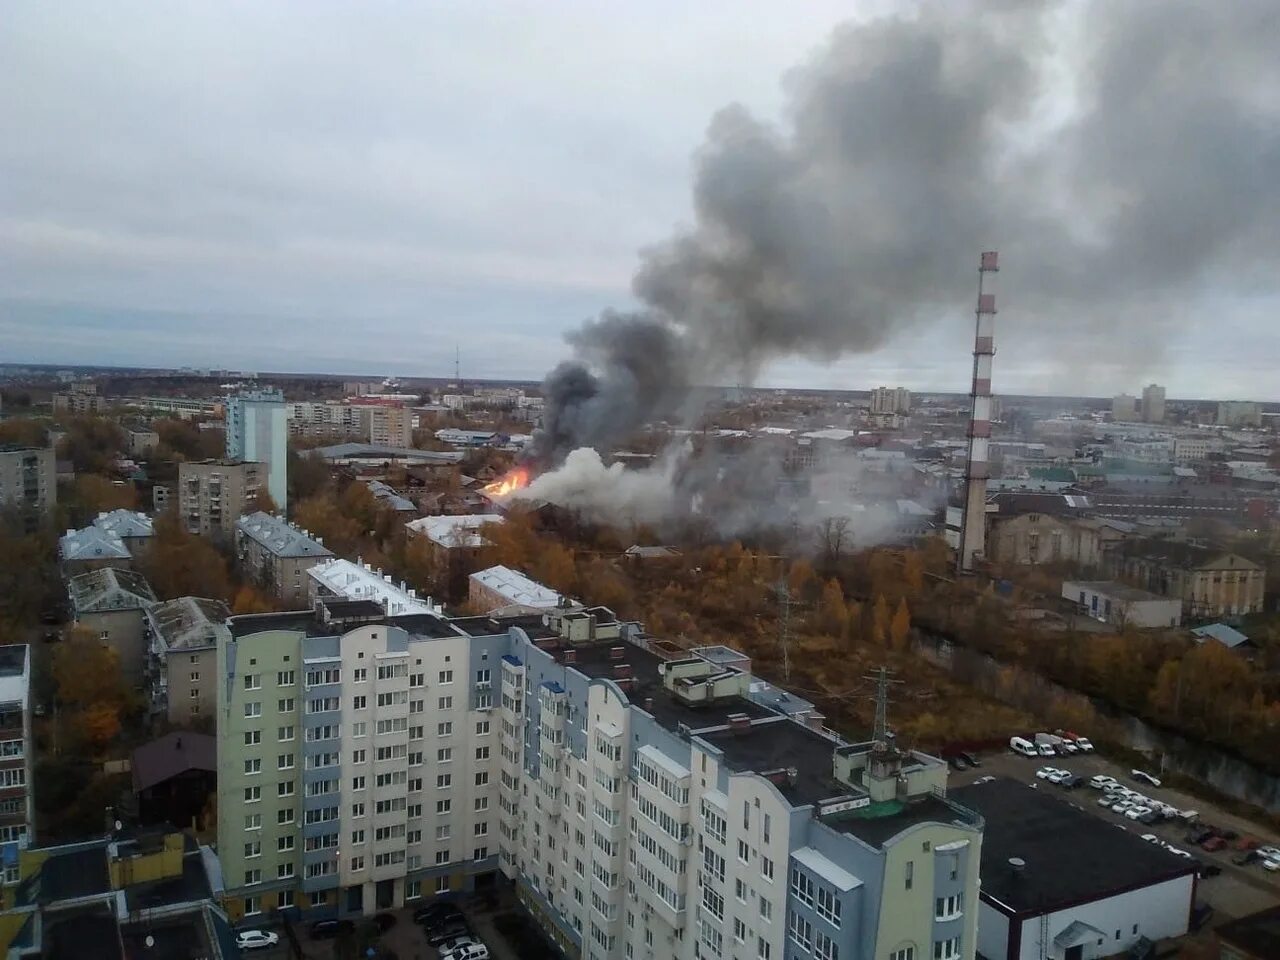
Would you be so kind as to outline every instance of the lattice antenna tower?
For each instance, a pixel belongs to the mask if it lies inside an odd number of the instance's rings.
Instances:
[[[875,715],[873,727],[873,742],[879,744],[887,744],[889,740],[889,732],[887,718],[887,709],[890,702],[889,693],[890,685],[895,684],[902,685],[904,681],[894,679],[887,667],[881,666],[871,674],[865,675],[863,679],[874,682],[876,687],[875,692],[871,697],[875,704]]]

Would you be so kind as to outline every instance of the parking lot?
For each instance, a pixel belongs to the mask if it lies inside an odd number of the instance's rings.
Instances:
[[[466,897],[452,901],[462,910],[473,932],[489,949],[492,960],[520,960],[534,956],[541,934],[532,928],[533,923],[508,887],[502,885],[487,897]],[[428,943],[422,928],[412,920],[413,913],[429,901],[420,901],[399,910],[386,912],[395,918],[395,924],[376,937],[377,956],[383,960],[437,960],[439,952]],[[346,956],[358,956],[352,950],[365,942],[358,934],[356,938],[314,940],[308,936],[309,923],[295,924],[303,960],[338,960]],[[275,931],[282,939],[277,947],[247,951],[244,956],[256,960],[297,960],[280,923],[261,923],[255,928]],[[368,917],[356,922],[367,926]],[[242,922],[241,929],[255,925]]]
[[[1240,853],[1234,840],[1226,849],[1213,854],[1186,842],[1191,828],[1179,821],[1145,825],[1096,804],[1103,792],[1087,786],[1088,779],[1099,774],[1111,776],[1125,787],[1182,810],[1199,810],[1200,822],[1236,832],[1241,837],[1255,838],[1262,844],[1280,846],[1280,839],[1273,833],[1202,800],[1166,787],[1153,787],[1131,776],[1131,770],[1094,753],[1062,757],[1026,758],[1008,751],[980,755],[981,767],[951,772],[949,782],[955,785],[969,784],[983,776],[1004,776],[1061,794],[1064,799],[1091,813],[1140,835],[1153,834],[1159,839],[1221,869],[1220,875],[1199,879],[1197,898],[1214,908],[1214,924],[1280,904],[1280,874],[1265,873],[1257,862],[1240,867],[1231,860]],[[1063,769],[1083,778],[1087,783],[1071,791],[1036,777],[1036,771],[1045,766]]]

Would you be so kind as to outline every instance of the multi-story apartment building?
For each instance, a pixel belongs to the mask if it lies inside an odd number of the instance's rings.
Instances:
[[[74,574],[107,566],[129,568],[133,565],[134,555],[147,544],[154,533],[153,520],[144,514],[122,509],[100,513],[91,524],[79,530],[69,530],[59,541],[59,557],[67,574]]]
[[[147,657],[145,674],[150,696],[150,708],[153,715],[164,715],[170,724],[179,727],[215,721],[217,647],[230,636],[226,623],[230,612],[223,601],[191,597],[183,597],[150,606],[146,612]]]
[[[1216,420],[1219,425],[1257,427],[1261,425],[1261,403],[1245,401],[1223,401],[1218,403]]]
[[[104,645],[115,650],[126,685],[141,687],[145,678],[148,650],[146,627],[146,614],[149,608],[159,601],[143,575],[131,570],[107,567],[90,571],[70,578],[67,584],[72,614],[76,626],[88,631]]]
[[[254,462],[263,465],[264,471],[263,481],[278,509],[284,511],[287,505],[287,444],[288,438],[287,415],[283,394],[274,388],[241,392],[226,398],[226,455],[228,459]]]
[[[196,462],[184,462],[179,465],[178,496],[180,517],[190,532],[219,539],[232,539],[236,523],[241,516],[257,511],[258,491],[266,486],[262,464],[238,460],[207,460]]]
[[[50,448],[38,448],[9,444],[0,444],[0,507],[21,507],[40,513],[50,513],[56,504],[57,493],[55,452]]]
[[[407,408],[391,405],[373,405],[367,407],[369,422],[369,443],[394,447],[407,448],[412,446],[413,438],[413,412]]]
[[[0,647],[0,849],[5,867],[3,883],[7,886],[16,881],[10,874],[10,867],[17,862],[11,851],[24,849],[34,838],[34,810],[33,795],[29,647],[23,643]]]
[[[1244,557],[1225,551],[1178,541],[1138,539],[1118,543],[1104,555],[1110,575],[1124,579],[1156,594],[1181,599],[1185,616],[1195,619],[1205,619],[1259,612],[1263,609],[1265,590],[1265,570],[1258,564]]]
[[[308,533],[283,518],[262,512],[240,517],[236,524],[236,550],[239,561],[248,573],[263,587],[288,604],[304,605],[308,592],[307,569],[334,556],[319,539],[311,537]]]
[[[232,639],[219,651],[219,849],[233,917],[289,904],[320,915],[378,910],[479,883],[501,869],[546,930],[570,957],[814,957],[868,960],[974,957],[982,819],[945,797],[945,765],[933,757],[899,749],[883,729],[872,742],[851,745],[824,728],[813,705],[751,677],[748,658],[724,647],[687,651],[651,638],[602,609],[570,608],[500,622],[489,618],[381,617],[372,603],[322,600],[315,612],[231,618]]]
[[[1133,422],[1139,419],[1139,410],[1138,399],[1131,395],[1123,393],[1112,398],[1112,421],[1117,422]]]
[[[287,424],[290,435],[309,439],[356,440],[368,441],[370,433],[370,412],[373,407],[339,403],[303,401],[287,404]]]
[[[910,391],[903,387],[891,388],[882,386],[872,390],[870,396],[870,412],[874,415],[906,414],[910,412],[911,402],[911,396]]]
[[[1166,392],[1164,387],[1153,383],[1145,387],[1142,394],[1141,407],[1142,420],[1148,423],[1162,423],[1165,418]]]
[[[96,383],[80,383],[72,385],[68,391],[52,394],[52,406],[55,414],[66,414],[74,416],[97,415],[105,409],[105,399],[98,394]]]

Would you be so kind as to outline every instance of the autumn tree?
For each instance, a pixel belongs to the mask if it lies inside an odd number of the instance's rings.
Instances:
[[[57,698],[66,721],[65,728],[70,739],[84,741],[97,748],[101,748],[119,733],[120,717],[130,700],[124,681],[117,652],[93,636],[92,631],[77,627],[58,646],[53,655],[52,672]]]
[[[831,578],[824,586],[820,603],[821,627],[835,637],[843,638],[847,632],[849,616],[842,588],[838,580]]]
[[[267,488],[264,486],[259,488],[255,496],[255,500],[256,510],[270,514],[274,514],[278,515],[280,511],[278,506],[275,502]]]
[[[890,623],[889,633],[892,649],[905,652],[909,649],[909,635],[911,624],[906,598],[901,599]]]
[[[236,591],[231,606],[232,613],[236,615],[264,613],[275,610],[276,606],[272,599],[267,596],[250,584],[243,584]]]
[[[115,422],[99,417],[75,417],[67,423],[65,435],[61,439],[57,448],[59,459],[70,460],[77,472],[103,473],[108,469],[112,461],[124,447],[125,437],[121,428]]]
[[[883,594],[878,594],[872,611],[870,641],[879,646],[884,646],[888,641],[890,636],[891,618],[888,602]]]
[[[231,598],[231,585],[226,560],[210,542],[186,529],[174,509],[156,519],[153,535],[144,549],[139,551],[136,560],[138,568],[160,599],[173,599],[184,595],[226,600]]]
[[[46,446],[46,429],[44,423],[29,417],[12,417],[0,423],[0,443],[42,448]],[[8,409],[7,404],[4,409]]]
[[[68,506],[74,507],[78,510],[81,522],[87,524],[100,513],[117,509],[136,510],[138,505],[137,491],[133,484],[111,480],[99,474],[88,473],[76,476]]]

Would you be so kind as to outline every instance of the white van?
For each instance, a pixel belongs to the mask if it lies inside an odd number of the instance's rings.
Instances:
[[[1036,745],[1029,741],[1023,738],[1015,736],[1010,739],[1009,744],[1010,749],[1014,752],[1027,757],[1037,757],[1039,754]]]

